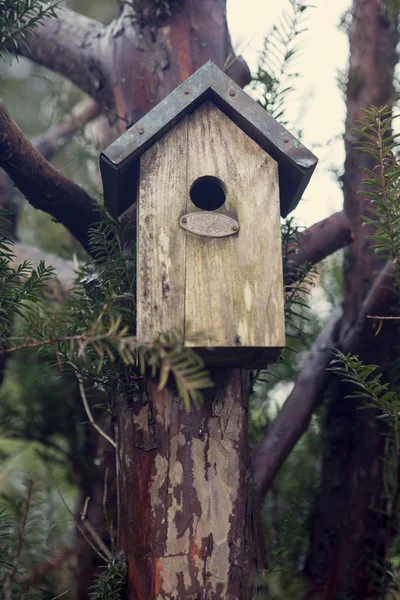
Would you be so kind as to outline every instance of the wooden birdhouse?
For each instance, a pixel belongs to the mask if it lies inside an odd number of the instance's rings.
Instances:
[[[150,341],[166,330],[179,327],[184,334],[185,344],[196,347],[208,364],[259,368],[278,358],[285,341],[280,214],[284,217],[296,206],[317,163],[317,158],[217,67],[210,61],[105,150],[100,157],[106,207],[117,217],[137,200],[137,335],[140,340]]]

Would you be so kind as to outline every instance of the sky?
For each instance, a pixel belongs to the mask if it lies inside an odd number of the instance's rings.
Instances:
[[[343,200],[341,192],[332,169],[342,168],[344,157],[342,136],[345,116],[345,105],[337,83],[337,78],[340,71],[346,71],[348,58],[348,38],[338,27],[341,15],[350,7],[351,0],[314,0],[314,8],[309,9],[305,24],[308,29],[303,38],[301,55],[297,57],[296,68],[301,75],[297,83],[297,91],[289,95],[287,103],[287,117],[303,131],[303,143],[319,157],[319,164],[299,205],[293,213],[299,225],[309,226],[318,221],[341,209]],[[264,37],[272,25],[278,21],[283,10],[290,8],[289,0],[276,0],[269,2],[262,0],[228,0],[228,22],[235,51],[243,55],[252,71],[256,70],[258,57],[263,44]]]

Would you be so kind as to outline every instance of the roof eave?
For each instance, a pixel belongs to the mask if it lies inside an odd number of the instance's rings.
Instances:
[[[303,144],[281,125],[213,63],[209,61],[112,144],[101,154],[100,163],[104,187],[105,203],[112,214],[118,216],[136,200],[137,179],[139,172],[139,157],[150,147],[185,116],[191,113],[203,102],[210,99],[246,133],[278,162],[279,168],[281,203],[281,214],[284,218],[297,204],[312,175],[318,160]]]

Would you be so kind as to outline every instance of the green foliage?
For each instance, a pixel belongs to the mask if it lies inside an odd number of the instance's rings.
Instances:
[[[65,526],[60,518],[61,514],[54,512],[54,505],[53,500],[46,489],[44,482],[40,482],[40,489],[31,478],[23,485],[21,489],[10,494],[2,493],[0,497],[0,596],[12,600],[22,600],[26,598],[41,600],[50,600],[60,593],[64,592],[60,568],[58,574],[51,573],[43,578],[39,585],[34,582],[36,569],[45,566],[49,558],[63,553],[67,544],[71,544],[71,529]],[[68,570],[65,564],[61,566],[65,575]]]
[[[0,347],[5,343],[8,336],[11,324],[15,315],[30,319],[35,312],[34,307],[40,303],[40,293],[45,285],[53,276],[53,268],[45,266],[42,261],[37,269],[32,269],[28,261],[26,261],[14,269],[11,265],[14,256],[12,248],[13,242],[6,234],[7,224],[6,213],[0,206]]]
[[[10,534],[13,528],[13,523],[10,517],[7,513],[5,507],[0,510],[0,579],[4,580],[6,573],[10,571],[12,567],[11,563],[8,556],[8,542]]]
[[[50,17],[56,17],[56,8],[59,2],[46,3],[39,0],[2,0],[0,4],[0,55],[6,55],[10,56],[10,50],[17,50],[19,44],[26,44],[27,36],[33,32],[44,20]]]
[[[103,573],[96,581],[92,587],[90,593],[90,600],[125,600],[127,597],[125,590],[125,582],[127,567],[125,557],[122,553],[116,557],[107,565],[103,569]]]
[[[370,407],[379,408],[383,417],[398,420],[400,406],[397,394],[389,389],[389,383],[382,383],[382,373],[376,373],[379,367],[376,365],[366,365],[360,360],[358,356],[348,353],[346,355],[334,348],[333,352],[336,358],[331,363],[330,370],[341,377],[341,380],[351,384],[357,389],[347,397],[352,398],[368,399],[370,401],[363,406]]]
[[[312,7],[307,0],[289,0],[290,8],[284,11],[278,23],[274,25],[264,40],[264,46],[260,58],[257,72],[254,79],[256,83],[255,88],[260,97],[259,102],[269,113],[283,125],[288,124],[285,115],[288,95],[295,90],[295,80],[299,77],[299,73],[295,70],[295,59],[299,53],[301,46],[301,38],[305,31],[304,22],[308,9]]]
[[[376,252],[384,254],[391,258],[394,263],[400,266],[400,172],[397,149],[399,134],[392,134],[392,110],[386,106],[381,108],[372,107],[365,111],[365,122],[357,122],[360,127],[357,131],[361,140],[361,144],[358,148],[373,158],[376,168],[372,169],[362,168],[368,175],[363,181],[364,187],[363,194],[369,198],[368,212],[372,217],[364,217],[364,224],[376,227],[376,233],[369,237],[373,242],[373,246]]]
[[[160,375],[160,389],[164,388],[171,374],[188,410],[191,401],[197,405],[202,399],[201,390],[214,385],[201,359],[189,348],[183,348],[181,333],[177,330],[162,333],[158,338],[149,343],[143,343],[135,337],[135,264],[133,252],[124,251],[124,233],[116,220],[106,219],[90,232],[90,243],[94,259],[83,268],[77,280],[75,292],[60,308],[45,306],[38,295],[44,284],[51,278],[52,272],[43,265],[30,273],[29,263],[16,270],[8,270],[12,256],[11,241],[4,236],[0,251],[0,263],[2,278],[2,309],[7,318],[4,324],[0,344],[8,352],[29,348],[38,348],[42,353],[50,350],[56,354],[59,365],[68,365],[106,391],[112,397],[119,385],[126,393],[130,386],[137,387],[137,378],[145,374],[147,367],[151,369],[152,376]],[[9,331],[13,316],[18,315],[22,323],[21,331],[11,337]]]
[[[202,403],[202,390],[213,387],[213,383],[208,372],[205,368],[203,360],[190,348],[184,348],[182,344],[182,335],[177,331],[169,331],[161,335],[150,344],[139,349],[140,373],[145,374],[146,366],[150,367],[152,377],[159,373],[160,380],[159,391],[165,388],[170,374],[172,374],[179,394],[183,400],[187,410],[190,410],[191,402],[197,407]]]

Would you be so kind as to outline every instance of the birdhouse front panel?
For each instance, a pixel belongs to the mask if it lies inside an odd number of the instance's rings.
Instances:
[[[179,327],[184,333],[185,345],[197,348],[208,363],[247,367],[260,367],[278,357],[284,342],[284,302],[283,293],[278,166],[275,160],[211,102],[207,101],[185,117],[141,156],[138,201],[137,335],[139,339],[150,340],[168,329]]]

